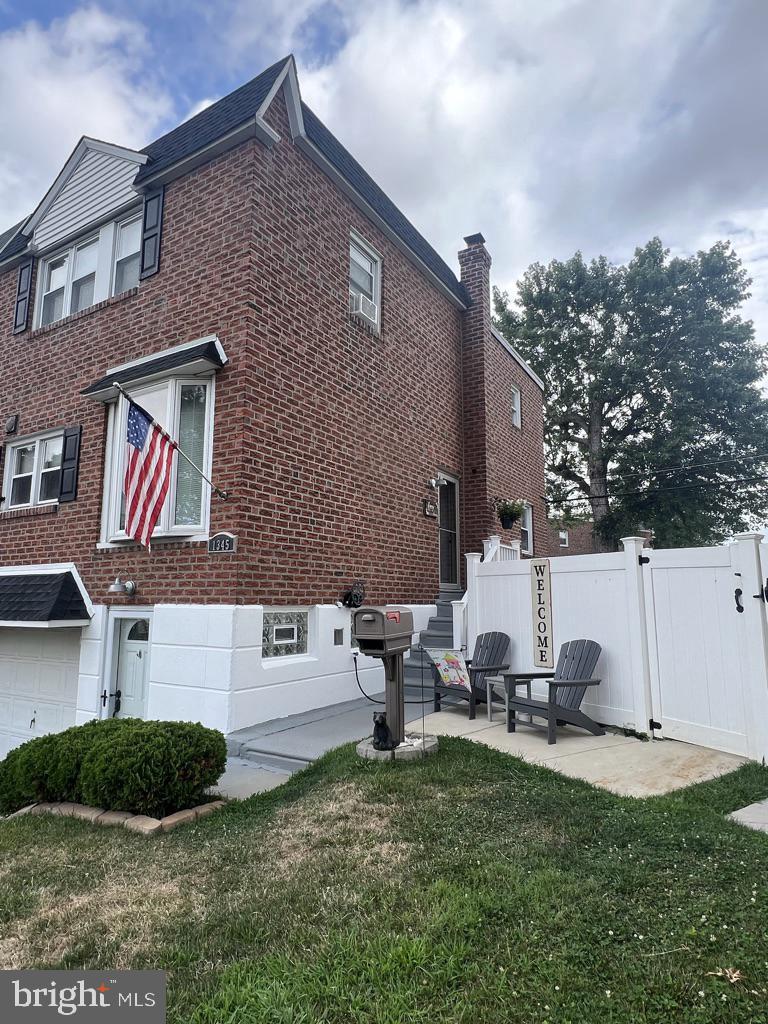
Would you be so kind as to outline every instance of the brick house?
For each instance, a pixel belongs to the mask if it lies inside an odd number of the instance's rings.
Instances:
[[[463,556],[499,530],[492,503],[498,497],[523,497],[529,502],[522,528],[501,538],[525,554],[546,549],[541,382],[490,324],[490,256],[479,233],[466,238],[458,277],[301,100],[294,61],[289,57],[140,151],[83,137],[31,217],[0,236],[2,499],[0,506],[0,754],[25,738],[105,714],[198,720],[226,731],[356,696],[349,610],[338,603],[356,582],[364,586],[366,602],[413,605],[419,629],[462,587]],[[227,497],[221,497],[178,459],[150,552],[125,538],[121,500],[126,410],[115,380],[155,416]],[[379,664],[361,659],[361,677],[375,688]]]

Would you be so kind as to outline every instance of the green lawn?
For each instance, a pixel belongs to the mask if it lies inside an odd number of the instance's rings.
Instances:
[[[335,1023],[496,1024],[503,1022],[766,1022],[768,1016],[768,837],[727,822],[724,813],[768,795],[768,770],[756,765],[666,798],[623,799],[463,740],[444,739],[439,756],[419,764],[394,766],[356,760],[351,745],[334,752],[278,789],[154,841],[68,819],[29,817],[0,823],[0,967],[165,968],[169,973],[169,1020],[175,1024]],[[741,971],[735,984],[714,972]]]

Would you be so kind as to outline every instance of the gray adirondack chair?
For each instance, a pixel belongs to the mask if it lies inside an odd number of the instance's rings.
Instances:
[[[469,720],[476,719],[476,703],[487,701],[486,678],[505,671],[509,668],[510,652],[510,638],[506,634],[499,632],[489,632],[478,635],[472,658],[465,661],[472,685],[470,691],[464,688],[443,683],[434,665],[432,666],[434,685],[434,711],[440,711],[442,696],[446,694],[469,702]]]
[[[592,677],[601,652],[601,646],[593,640],[579,639],[562,644],[555,672],[504,673],[507,701],[507,732],[515,732],[517,713],[526,714],[532,719],[536,717],[547,719],[548,744],[556,744],[556,729],[558,724],[572,724],[585,729],[594,735],[604,735],[604,729],[579,710],[587,688],[599,684],[601,679]],[[536,679],[549,679],[548,699],[544,701],[530,697],[530,682]],[[516,688],[522,684],[528,686],[528,696],[517,697]]]

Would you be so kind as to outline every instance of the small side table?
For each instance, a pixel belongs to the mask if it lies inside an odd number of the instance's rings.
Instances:
[[[486,678],[487,698],[487,715],[489,721],[493,721],[492,697],[494,693],[504,697],[505,709],[505,723],[509,719],[509,700],[510,692],[515,693],[518,686],[526,685],[527,698],[531,700],[531,679],[519,678],[513,673],[505,673],[500,676]],[[527,715],[528,720],[532,721],[532,715]]]

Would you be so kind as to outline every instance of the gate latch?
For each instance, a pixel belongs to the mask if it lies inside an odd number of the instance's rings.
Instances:
[[[766,602],[768,599],[768,579],[766,579],[765,585],[761,586],[758,594],[753,595],[754,598]]]
[[[116,717],[121,707],[121,698],[122,694],[120,689],[117,689],[114,694],[108,695],[115,698],[114,703],[113,717]]]

